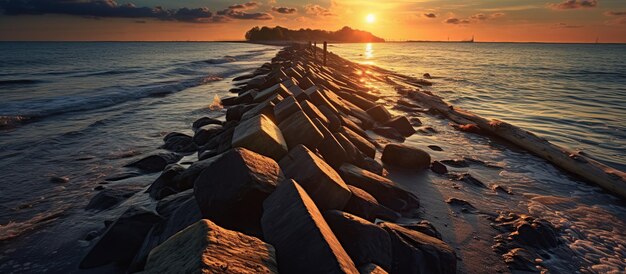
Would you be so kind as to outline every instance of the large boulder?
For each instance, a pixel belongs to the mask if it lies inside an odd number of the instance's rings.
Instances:
[[[249,110],[255,107],[257,105],[252,104],[248,105],[245,105],[241,104],[243,105],[238,105],[230,107],[227,109],[225,117],[226,121],[237,121],[241,120],[243,114]]]
[[[225,153],[202,172],[195,182],[194,187],[194,194],[203,216],[226,228],[236,230],[257,236],[260,231],[260,219],[262,211],[262,202],[284,178],[279,165],[272,159],[243,148],[235,148]]]
[[[144,171],[152,173],[157,172],[164,170],[167,165],[175,163],[181,160],[183,156],[177,153],[173,152],[158,152],[128,164],[124,167],[134,167]]]
[[[254,117],[261,114],[265,115],[268,117],[273,118],[273,110],[275,106],[277,101],[284,99],[277,94],[272,97],[266,101],[260,103],[246,111],[241,115],[241,120],[246,120]]]
[[[431,158],[429,154],[423,150],[403,145],[395,144],[388,144],[384,149],[381,159],[384,163],[389,165],[403,168],[419,170],[429,168],[430,166]]]
[[[161,174],[152,184],[146,191],[153,198],[158,200],[186,189],[181,189],[178,184],[177,177],[184,172],[185,168],[177,164],[173,164],[167,166]]]
[[[218,155],[205,159],[195,162],[191,165],[178,176],[177,175],[175,180],[179,189],[189,189],[193,188],[195,181],[202,171],[211,165],[215,161],[220,158],[222,154],[218,154]]]
[[[274,248],[270,245],[254,237],[248,236],[241,233],[222,228],[209,220],[203,219],[181,231],[154,249],[149,256],[143,273],[278,273]]]
[[[323,106],[327,108],[333,112],[334,113],[338,113],[337,109],[326,97],[318,88],[317,86],[313,86],[305,90],[305,94],[307,94],[311,102],[315,104],[315,105],[319,107]]]
[[[285,180],[265,201],[263,205],[264,210],[262,221],[263,234],[266,241],[275,247],[279,268],[280,273],[358,273],[356,267],[331,230],[314,203],[302,187],[292,180]]]
[[[193,139],[194,143],[198,145],[198,146],[202,146],[206,144],[208,142],[214,137],[218,135],[222,132],[223,132],[224,128],[221,124],[208,124],[203,127],[198,129],[195,133]]]
[[[389,127],[377,127],[373,129],[375,133],[384,137],[402,142],[404,142],[405,139],[403,135],[398,132],[395,128]]]
[[[375,158],[376,150],[376,148],[374,144],[368,140],[364,138],[349,128],[345,127],[342,127],[342,131],[341,131],[348,139],[351,142],[362,152],[367,156],[371,158]]]
[[[324,137],[323,141],[317,146],[318,150],[323,157],[326,162],[332,167],[337,168],[343,163],[348,161],[348,157],[347,153],[340,143],[330,131],[326,127],[319,119],[315,118],[313,121],[319,130],[323,133]]]
[[[406,137],[413,135],[416,131],[413,127],[410,121],[404,116],[397,116],[390,119],[390,120],[383,124],[383,126],[388,127],[395,128],[398,132]]]
[[[338,116],[338,115],[328,108],[324,106],[319,106],[318,108],[320,112],[321,113],[328,119],[329,123],[328,122],[328,127],[331,132],[336,133],[341,127],[341,120]]]
[[[225,125],[225,129],[220,133],[212,138],[203,146],[199,148],[198,154],[199,158],[204,159],[207,157],[202,155],[207,153],[204,153],[209,150],[213,151],[215,155],[222,153],[230,149],[235,128],[237,124],[235,121],[234,124],[229,124],[232,122],[226,122]],[[215,156],[211,155],[210,157]]]
[[[388,179],[350,164],[345,164],[340,167],[339,172],[346,183],[357,187],[364,190],[372,195],[379,202],[385,206],[394,210],[402,213],[410,211],[419,207],[419,199],[413,194],[405,190]]]
[[[157,208],[160,215],[166,219],[154,225],[144,240],[140,249],[137,253],[129,270],[132,271],[138,271],[142,269],[151,250],[188,226],[202,219],[202,215],[191,190],[169,197],[172,197],[184,194],[179,197],[161,205],[161,202]]]
[[[392,250],[390,237],[386,231],[380,227],[366,220],[348,213],[335,210],[330,210],[323,213],[324,218],[343,247],[356,265],[361,265],[369,263],[373,263],[386,270],[390,270],[392,263]]]
[[[390,221],[395,221],[401,217],[398,213],[382,205],[369,193],[357,187],[351,185],[347,185],[352,194],[349,201],[344,208],[343,211],[353,214],[374,223],[375,219],[380,219]]]
[[[457,258],[453,248],[444,242],[440,240],[422,233],[402,227],[396,224],[390,223],[382,223],[381,227],[387,231],[391,237],[393,252],[393,266],[390,272],[395,273],[443,274],[456,273]]]
[[[362,154],[358,149],[344,134],[340,132],[337,132],[333,134],[338,141],[342,146],[346,152],[347,157],[348,161],[352,162],[356,160],[355,159]]]
[[[305,100],[300,103],[301,107],[303,110],[307,115],[309,117],[312,119],[319,119],[325,126],[329,126],[330,124],[330,120],[313,104],[309,101]]]
[[[278,125],[286,141],[289,148],[293,148],[299,144],[302,144],[312,148],[316,147],[324,139],[324,135],[320,131],[313,122],[303,111],[299,110],[294,113],[280,123]]]
[[[261,91],[255,96],[254,101],[255,102],[261,102],[266,100],[272,96],[276,94],[279,94],[284,97],[291,96],[293,95],[285,86],[279,83],[266,89]]]
[[[145,209],[132,207],[122,214],[116,221],[109,225],[103,235],[82,260],[80,264],[80,269],[87,269],[114,263],[124,266],[129,265],[141,246],[145,237],[154,224],[162,220],[156,213]]]
[[[115,188],[107,188],[99,192],[93,197],[85,208],[87,210],[102,211],[113,207],[119,204],[133,195],[139,190],[134,187],[119,187]]]
[[[280,130],[274,123],[274,122],[264,115],[259,115],[259,116],[249,119],[239,124],[235,129],[232,140],[232,147],[242,147],[271,158],[277,161],[281,159],[287,152],[287,144]]]
[[[301,110],[301,106],[300,105],[293,96],[289,96],[277,104],[274,108],[274,116],[275,120],[279,123],[283,121],[289,117],[291,115],[300,110]]]
[[[212,124],[216,124],[221,125],[222,123],[221,121],[213,118],[207,117],[203,117],[193,122],[192,127],[194,129],[198,129],[206,125]]]
[[[384,123],[390,120],[391,119],[391,115],[384,106],[380,105],[377,105],[373,107],[366,110],[367,114],[368,114],[376,121],[380,123]]]
[[[299,144],[291,150],[279,163],[286,177],[296,180],[307,192],[315,202],[316,205],[323,210],[332,209],[342,209],[350,198],[351,194],[346,184],[336,171],[323,160],[304,146]]]
[[[194,142],[192,137],[182,133],[172,132],[164,137],[164,144],[160,148],[172,151],[174,152],[185,153],[193,152],[197,150],[197,146]]]
[[[256,89],[252,89],[242,93],[237,97],[236,104],[248,104],[253,103],[254,99],[255,98],[257,94],[257,90]]]
[[[368,157],[364,154],[360,153],[352,163],[356,166],[371,172],[382,176],[382,175],[386,174],[386,172],[383,166],[375,159]]]

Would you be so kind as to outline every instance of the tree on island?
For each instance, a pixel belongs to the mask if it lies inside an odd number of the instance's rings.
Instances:
[[[257,26],[246,32],[245,37],[247,41],[317,41],[340,42],[385,42],[385,40],[376,36],[369,32],[358,30],[356,30],[346,26],[337,31],[327,31],[317,29],[313,30],[309,28],[305,29],[293,30],[278,26],[273,28],[267,27],[259,27]]]

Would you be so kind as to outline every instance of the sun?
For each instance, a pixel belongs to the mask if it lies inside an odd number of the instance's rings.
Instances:
[[[371,23],[370,24],[375,22],[376,20],[376,18],[375,14],[368,14],[365,19],[367,23]]]

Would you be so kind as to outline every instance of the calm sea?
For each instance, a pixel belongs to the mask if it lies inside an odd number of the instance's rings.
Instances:
[[[66,271],[74,266],[90,243],[78,239],[101,225],[102,217],[84,211],[83,207],[95,193],[93,189],[110,176],[127,171],[122,167],[131,157],[150,152],[160,145],[163,134],[174,131],[191,134],[190,124],[201,116],[224,116],[224,111],[212,111],[209,107],[215,95],[228,96],[232,78],[250,72],[278,53],[279,47],[234,43],[0,43],[0,199],[0,273],[15,270],[23,272]],[[582,150],[592,157],[626,171],[626,45],[614,45],[399,43],[330,45],[330,50],[354,61],[371,63],[409,75],[431,74],[436,85],[428,88],[450,102],[487,117],[502,119],[537,133],[558,144],[573,150]],[[605,265],[604,256],[611,258],[610,265],[624,270],[623,235],[615,232],[626,231],[626,224],[620,221],[626,215],[626,208],[622,202],[594,187],[573,180],[551,166],[523,153],[503,152],[485,144],[472,147],[468,141],[465,153],[489,156],[506,166],[506,170],[480,178],[513,188],[519,194],[510,198],[488,197],[489,206],[513,209],[550,217],[570,230],[572,247],[583,257],[590,253],[583,266]],[[538,205],[542,199],[527,199],[557,195],[570,202],[559,207]],[[141,176],[134,182],[142,188],[155,178]],[[50,182],[50,177],[66,177],[67,183]],[[465,139],[449,140],[464,145]],[[121,212],[111,212],[109,220]]]
[[[428,88],[453,104],[470,110],[487,118],[497,118],[529,130],[553,142],[571,150],[579,150],[604,163],[622,170],[626,170],[626,45],[584,44],[525,44],[503,43],[387,43],[383,44],[343,44],[330,46],[330,50],[351,60],[378,65],[407,75],[420,76],[427,72],[434,77],[435,86]]]

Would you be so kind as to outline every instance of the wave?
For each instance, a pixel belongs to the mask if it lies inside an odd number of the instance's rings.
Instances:
[[[99,76],[106,76],[113,75],[126,74],[142,72],[145,70],[143,69],[121,69],[119,70],[100,71],[92,72],[93,73],[78,74],[70,76],[71,77],[80,77]]]
[[[221,64],[235,62],[238,60],[235,57],[231,56],[225,56],[221,58],[217,58],[209,59],[201,61],[201,62],[211,64]]]
[[[17,101],[4,103],[0,103],[0,130],[12,129],[22,124],[38,119],[66,113],[98,109],[112,106],[130,101],[148,97],[161,97],[190,88],[222,80],[227,77],[247,71],[247,69],[239,68],[241,69],[233,69],[220,73],[220,75],[205,75],[186,79],[178,81],[163,81],[140,86],[123,87],[119,86],[108,87],[105,89],[88,92],[83,95],[60,96],[49,98],[42,98]]]

